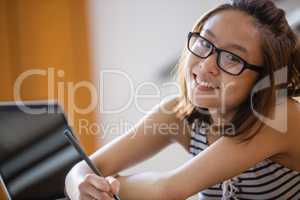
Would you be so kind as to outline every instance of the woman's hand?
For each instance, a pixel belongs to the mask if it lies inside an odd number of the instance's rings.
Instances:
[[[84,178],[82,182],[78,185],[79,193],[79,199],[82,200],[95,200],[93,199],[102,200],[112,200],[114,199],[112,195],[113,194],[118,194],[120,187],[120,182],[116,179],[111,176],[105,178],[97,176],[98,175],[93,174],[89,174],[84,177]]]
[[[105,178],[98,176],[94,174],[87,174],[81,181],[81,182],[77,184],[78,187],[76,188],[77,194],[72,197],[70,194],[70,198],[73,200],[113,200],[113,194],[118,194],[120,189],[120,183],[118,180],[111,176]]]

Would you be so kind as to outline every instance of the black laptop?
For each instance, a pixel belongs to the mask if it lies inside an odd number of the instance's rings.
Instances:
[[[11,200],[36,200],[58,199],[64,197],[64,182],[66,174],[74,164],[80,160],[77,153],[69,143],[63,134],[65,129],[69,128],[67,121],[61,108],[56,102],[2,102],[0,105],[0,171],[1,181],[5,186],[7,194]]]

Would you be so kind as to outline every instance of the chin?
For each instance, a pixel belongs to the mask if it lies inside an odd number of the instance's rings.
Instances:
[[[233,99],[231,98],[227,98],[226,97],[225,102],[221,102],[221,99],[217,97],[207,97],[200,95],[195,95],[190,98],[190,99],[193,105],[197,107],[205,108],[210,109],[221,109],[221,106],[225,106],[225,110],[230,110],[235,108],[239,105],[237,101],[233,101]]]
[[[220,102],[219,95],[218,95],[213,92],[200,92],[195,89],[194,91],[193,89],[193,93],[194,94],[190,95],[190,99],[193,105],[198,107],[205,108],[216,108],[220,107]]]
[[[192,104],[198,107],[205,108],[219,108],[220,106],[220,104],[218,100],[214,98],[215,99],[209,98],[200,98],[202,97],[195,98],[195,97],[191,99]]]

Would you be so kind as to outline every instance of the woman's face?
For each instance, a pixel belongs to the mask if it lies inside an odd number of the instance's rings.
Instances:
[[[186,59],[185,68],[186,77],[189,97],[194,105],[206,108],[222,108],[224,112],[233,110],[246,99],[258,76],[257,72],[247,69],[237,76],[230,75],[220,69],[217,64],[217,53],[215,52],[207,58],[203,59],[188,52]],[[200,33],[201,36],[207,39],[211,42],[218,48],[224,49],[237,55],[250,64],[258,65],[262,65],[262,55],[260,47],[260,35],[253,23],[253,19],[249,16],[241,11],[227,10],[218,13],[208,19],[205,23]],[[203,81],[210,83],[213,88],[207,87],[203,83]]]

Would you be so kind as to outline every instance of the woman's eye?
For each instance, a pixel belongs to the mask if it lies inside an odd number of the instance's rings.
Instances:
[[[241,62],[239,58],[231,54],[227,54],[226,58],[227,56],[227,60],[228,59],[232,62],[236,63],[240,63]]]
[[[200,42],[201,46],[209,49],[211,48],[211,44],[208,42],[204,40],[201,40]]]

